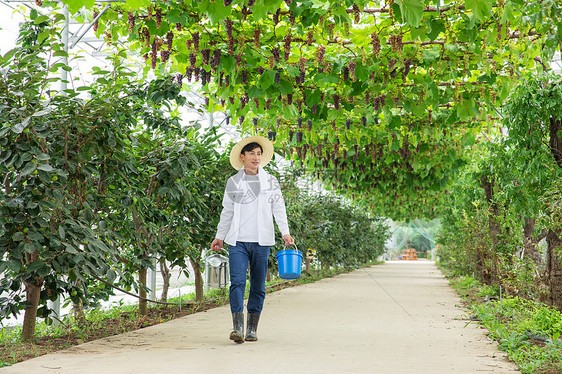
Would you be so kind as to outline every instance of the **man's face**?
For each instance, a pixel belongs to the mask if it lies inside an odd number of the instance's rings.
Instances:
[[[244,165],[245,169],[256,170],[257,170],[259,166],[261,161],[262,153],[261,148],[257,147],[253,149],[253,150],[245,152],[246,153],[240,155],[240,157]]]

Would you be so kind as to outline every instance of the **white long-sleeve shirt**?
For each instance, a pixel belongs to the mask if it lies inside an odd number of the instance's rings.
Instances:
[[[260,186],[259,175],[249,175],[244,173],[242,180],[247,185],[242,187],[242,189],[247,191],[242,203],[243,207],[240,211],[239,227],[237,240],[241,242],[259,242],[258,229],[258,210],[259,212],[258,198],[260,190]]]
[[[275,239],[273,219],[274,219],[283,236],[290,233],[286,214],[286,210],[284,201],[279,184],[276,178],[268,173],[260,166],[258,170],[259,188],[257,192],[250,188],[246,180],[244,180],[245,171],[243,167],[239,172],[228,179],[223,200],[223,208],[217,229],[216,238],[223,240],[230,245],[235,245],[239,237],[241,210],[249,208],[248,204],[254,203],[257,217],[257,235],[258,243],[263,246],[271,246],[275,244]],[[255,195],[257,195],[257,204],[255,204]]]

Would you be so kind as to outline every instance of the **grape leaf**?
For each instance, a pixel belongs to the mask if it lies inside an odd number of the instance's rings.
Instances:
[[[126,0],[123,6],[125,10],[131,10],[147,8],[151,3],[151,1],[149,0]]]
[[[82,7],[86,7],[87,9],[91,9],[94,5],[95,1],[93,0],[63,0],[63,3],[68,6],[67,7],[69,11],[69,13],[74,14],[78,12]]]
[[[429,21],[429,25],[431,29],[431,30],[427,35],[430,39],[431,40],[436,40],[440,33],[444,33],[446,31],[445,26],[442,20],[436,19],[432,19],[430,20]]]
[[[492,2],[489,0],[466,0],[465,3],[467,9],[471,9],[474,15],[477,19],[481,21],[489,17],[490,13],[492,9]]]
[[[399,3],[401,13],[404,20],[411,26],[416,28],[420,26],[422,16],[423,12],[423,2],[419,0],[397,0],[398,5]]]

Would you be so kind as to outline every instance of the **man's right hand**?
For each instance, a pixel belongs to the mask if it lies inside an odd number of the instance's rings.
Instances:
[[[223,240],[222,240],[215,238],[212,243],[211,246],[211,250],[215,252],[219,252],[223,247]]]

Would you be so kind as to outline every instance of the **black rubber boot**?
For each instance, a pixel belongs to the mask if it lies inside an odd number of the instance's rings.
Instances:
[[[258,340],[257,335],[257,329],[260,316],[260,314],[258,314],[248,313],[247,323],[247,327],[245,340],[248,341],[256,341]]]
[[[244,341],[244,315],[243,311],[238,313],[232,313],[233,323],[233,330],[230,334],[230,340],[232,340],[236,342],[237,343],[243,343]]]

